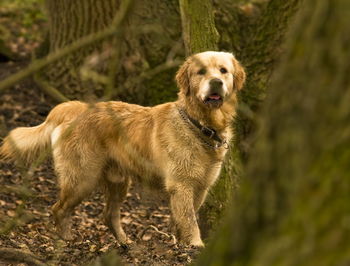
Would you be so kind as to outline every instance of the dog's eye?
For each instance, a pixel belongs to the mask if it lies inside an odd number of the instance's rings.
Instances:
[[[220,68],[220,72],[223,74],[227,73],[228,72],[226,68]]]
[[[199,75],[204,75],[206,72],[207,71],[203,68],[201,69],[196,73]]]

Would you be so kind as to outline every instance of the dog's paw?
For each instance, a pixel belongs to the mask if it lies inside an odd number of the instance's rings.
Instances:
[[[194,239],[190,240],[186,240],[188,241],[181,240],[180,239],[179,244],[184,247],[202,248],[206,247],[205,246],[202,240],[200,239]]]
[[[205,246],[202,240],[200,239],[196,240],[192,240],[190,243],[190,246],[198,248],[204,248]]]
[[[128,238],[127,238],[123,241],[118,241],[119,245],[124,251],[128,251],[132,246],[134,242]]]
[[[115,237],[119,244],[131,244],[133,243],[127,236],[124,231],[120,228],[119,230],[115,231],[113,231],[113,233]]]
[[[131,239],[126,237],[126,238],[122,240],[118,240],[119,244],[122,245],[130,245],[134,243]]]

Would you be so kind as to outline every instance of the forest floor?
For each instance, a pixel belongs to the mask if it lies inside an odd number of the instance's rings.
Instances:
[[[35,259],[51,265],[80,265],[93,263],[99,257],[112,251],[118,254],[124,264],[135,265],[184,265],[192,262],[198,253],[198,250],[178,244],[169,230],[169,221],[170,213],[165,200],[156,197],[156,201],[142,196],[143,192],[138,187],[132,187],[122,208],[122,224],[127,234],[134,243],[125,248],[118,245],[113,236],[102,221],[104,202],[102,194],[98,192],[92,195],[77,207],[72,218],[75,239],[71,241],[62,241],[55,235],[51,207],[56,200],[58,192],[56,179],[50,158],[32,171],[25,171],[0,161],[0,265],[36,265],[28,262],[19,264],[23,260],[19,257]],[[11,129],[20,126],[32,126],[40,124],[55,104],[39,90],[33,81],[27,80],[7,90],[0,97],[0,137],[4,137]],[[24,63],[0,63],[0,80],[24,67]]]

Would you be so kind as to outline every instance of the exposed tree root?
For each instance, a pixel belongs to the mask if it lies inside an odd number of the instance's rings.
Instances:
[[[14,262],[18,262],[27,263],[28,265],[41,266],[47,265],[46,264],[40,261],[34,254],[17,249],[7,248],[0,248],[0,257],[2,260]]]

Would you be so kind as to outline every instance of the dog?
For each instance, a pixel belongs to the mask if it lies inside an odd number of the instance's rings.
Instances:
[[[0,150],[2,159],[30,164],[43,152],[51,149],[56,172],[58,176],[60,191],[59,200],[53,205],[52,210],[58,234],[64,239],[72,239],[69,220],[74,208],[88,195],[100,185],[105,188],[106,204],[104,215],[105,222],[121,245],[129,242],[120,221],[120,207],[126,197],[131,178],[136,177],[157,190],[164,190],[169,197],[172,220],[178,238],[182,243],[199,247],[203,246],[197,221],[196,214],[204,201],[209,188],[214,184],[219,175],[229,142],[233,134],[231,127],[236,111],[237,93],[243,87],[245,80],[245,70],[231,53],[208,51],[190,56],[179,69],[175,76],[179,89],[178,100],[151,107],[145,107],[118,101],[101,102],[91,105],[78,101],[71,101],[60,104],[53,108],[43,123],[35,127],[22,127],[12,130],[4,140]]]

